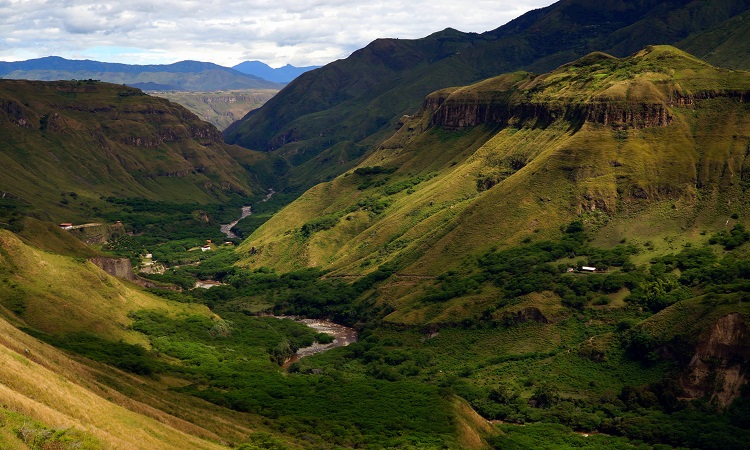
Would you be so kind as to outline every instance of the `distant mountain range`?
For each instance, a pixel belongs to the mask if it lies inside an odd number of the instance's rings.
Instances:
[[[237,89],[279,89],[300,74],[315,67],[299,68],[289,65],[278,69],[274,69],[258,61],[246,62],[232,68],[225,67],[211,63],[195,61],[185,61],[164,65],[137,65],[103,62],[88,60],[70,60],[55,56],[16,62],[0,62],[0,78],[38,80],[48,81],[78,79],[93,79],[136,87],[144,90],[159,91],[211,91]]]
[[[288,64],[279,68],[273,68],[262,62],[257,61],[247,61],[231,67],[240,72],[256,76],[272,82],[283,83],[289,83],[300,75],[306,72],[321,67],[319,66],[314,66],[296,67]]]

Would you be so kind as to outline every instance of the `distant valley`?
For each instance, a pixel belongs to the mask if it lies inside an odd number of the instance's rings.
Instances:
[[[192,61],[161,65],[133,65],[101,62],[88,60],[72,60],[56,57],[48,57],[31,60],[14,62],[0,62],[0,78],[55,81],[60,80],[98,80],[135,87],[181,104],[222,131],[233,122],[242,118],[251,110],[260,107],[286,84],[304,72],[317,68],[317,66],[297,67],[289,65],[276,69],[258,61],[248,61],[231,68],[223,67],[215,64]]]
[[[236,90],[201,92],[183,91],[149,91],[150,95],[161,97],[177,103],[185,107],[202,119],[213,124],[220,131],[226,129],[229,125],[245,116],[250,111],[258,108],[275,95],[279,91],[272,89],[253,89],[249,90]]]

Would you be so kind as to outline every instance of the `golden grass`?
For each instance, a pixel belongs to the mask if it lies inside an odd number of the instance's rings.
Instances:
[[[488,421],[482,417],[469,405],[467,401],[459,397],[454,397],[450,400],[455,411],[456,421],[456,425],[458,433],[458,444],[460,448],[470,450],[491,448],[485,438],[497,434],[499,431],[490,425]]]
[[[42,331],[53,334],[73,332],[92,332],[114,340],[122,339],[131,343],[147,344],[141,335],[128,330],[131,321],[128,317],[129,312],[141,309],[158,309],[174,314],[183,311],[207,315],[211,314],[206,307],[171,302],[147,293],[125,281],[110,276],[93,264],[81,258],[73,258],[47,252],[28,246],[10,232],[0,229],[0,261],[10,272],[0,286],[0,292],[9,293],[11,283],[21,286],[25,308],[21,318],[27,325]]]
[[[242,442],[253,429],[264,429],[257,417],[228,410],[195,398],[172,392],[167,388],[186,384],[185,380],[141,378],[83,358],[70,356],[17,330],[10,324],[29,326],[51,333],[89,332],[108,340],[119,340],[148,346],[148,340],[142,335],[129,329],[128,312],[140,309],[159,310],[169,315],[198,314],[215,317],[205,306],[171,302],[144,292],[138,287],[108,275],[87,261],[48,253],[29,246],[9,232],[0,230],[0,301],[5,303],[7,295],[22,291],[26,307],[19,320],[8,308],[0,307],[0,313],[9,318],[0,320],[0,382],[4,388],[0,402],[51,427],[74,426],[101,439],[111,448],[220,448],[204,440]]]
[[[109,449],[179,449],[183,448],[216,449],[224,447],[177,430],[165,420],[157,420],[129,410],[107,400],[81,385],[75,374],[82,374],[82,366],[68,358],[59,351],[20,332],[4,320],[0,320],[0,402],[6,409],[26,415],[50,427],[73,427],[97,438]]]

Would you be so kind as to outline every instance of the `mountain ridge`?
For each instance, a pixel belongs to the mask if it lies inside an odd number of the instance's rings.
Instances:
[[[668,2],[646,1],[636,5],[611,1],[605,9],[600,3],[583,0],[566,0],[526,14],[495,30],[480,34],[464,33],[448,29],[417,40],[378,39],[349,57],[300,76],[258,111],[254,111],[224,131],[226,141],[263,151],[273,151],[288,158],[293,168],[288,181],[290,187],[311,186],[310,180],[321,180],[340,173],[387,136],[403,114],[414,114],[425,94],[452,85],[462,85],[518,69],[545,72],[597,49],[624,57],[648,44],[672,43],[721,23],[750,7],[750,1],[729,1],[693,2],[685,0]],[[325,162],[340,161],[337,167]]]
[[[22,199],[60,220],[72,215],[77,219],[97,217],[95,205],[107,197],[138,197],[176,201],[209,203],[225,200],[232,195],[249,195],[253,190],[251,178],[232,156],[215,127],[199,119],[183,107],[163,99],[149,96],[134,88],[94,81],[63,81],[59,82],[0,80],[0,127],[3,131],[4,141],[0,154],[4,169],[0,190]]]
[[[231,67],[238,71],[259,77],[273,82],[282,83],[288,83],[303,73],[318,68],[322,66],[309,66],[297,67],[290,64],[277,68],[273,68],[260,61],[255,60],[251,61],[245,61]]]
[[[79,79],[95,79],[107,82],[140,86],[150,86],[145,83],[155,83],[159,88],[170,87],[177,90],[194,91],[201,91],[235,89],[278,89],[284,85],[212,63],[186,60],[170,64],[133,65],[120,63],[110,63],[88,60],[70,60],[56,56],[51,56],[16,62],[0,62],[0,78],[41,80],[48,81]]]
[[[743,105],[750,94],[750,76],[745,72],[716,69],[673,47],[650,47],[623,60],[595,53],[542,76],[525,73],[507,74],[463,88],[451,88],[428,95],[419,114],[402,120],[401,129],[362,162],[358,169],[309,191],[299,199],[300,211],[293,202],[247,240],[240,249],[254,248],[256,253],[245,255],[247,263],[295,268],[311,265],[351,273],[399,260],[399,254],[408,254],[410,273],[428,272],[448,264],[441,252],[453,255],[453,265],[479,243],[467,241],[466,235],[485,235],[488,241],[522,239],[530,230],[543,235],[554,234],[562,224],[586,212],[615,216],[629,205],[680,199],[696,207],[697,190],[717,183],[711,168],[722,165],[720,150],[699,164],[655,137],[665,133],[690,148],[698,144],[688,142],[705,139],[702,134],[691,136],[686,130],[686,112],[707,101]],[[311,220],[308,209],[316,204],[321,211],[311,217],[336,217],[325,230],[300,242],[292,232]],[[641,171],[663,157],[672,159],[677,168],[664,172],[658,178]],[[405,244],[430,227],[443,230],[431,244]],[[579,145],[606,148],[606,156],[588,163]],[[380,257],[357,246],[362,234],[377,230],[378,239],[369,238]],[[619,147],[631,145],[645,161],[629,161],[618,155]],[[505,221],[517,215],[513,226],[500,226],[499,217],[488,212],[503,205]],[[368,178],[385,180],[385,190],[359,183]],[[376,249],[395,240],[406,245],[391,252]],[[407,195],[389,185],[401,185],[388,177],[412,184]],[[383,175],[358,175],[369,167],[384,167]],[[649,145],[660,149],[661,157],[641,152]],[[443,154],[434,154],[430,147],[443,140]],[[415,209],[421,212],[425,224],[407,214]],[[533,151],[530,146],[536,139],[546,143]],[[375,214],[370,202],[385,202]],[[446,221],[438,228],[430,224],[439,217]],[[333,239],[339,243],[334,247],[323,243]],[[389,166],[397,168],[393,175],[387,176]],[[536,180],[542,172],[549,183]],[[412,224],[405,229],[399,222]]]

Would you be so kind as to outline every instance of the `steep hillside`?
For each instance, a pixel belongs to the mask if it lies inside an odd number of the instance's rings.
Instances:
[[[116,63],[106,63],[88,60],[69,60],[53,56],[31,60],[14,62],[0,62],[0,78],[54,81],[76,79],[93,79],[113,83],[130,85],[142,89],[155,90],[202,91],[240,89],[279,89],[282,85],[245,73],[210,63],[194,61],[183,61],[166,65],[132,65]]]
[[[133,372],[142,374],[145,367],[137,364],[138,351],[121,360],[126,353],[109,353],[114,348],[144,351],[150,345],[143,335],[133,330],[131,312],[146,309],[176,317],[190,315],[216,320],[216,316],[205,307],[171,302],[144,292],[130,283],[111,277],[83,258],[74,258],[39,250],[24,243],[10,232],[0,229],[0,361],[0,405],[0,442],[3,448],[84,448],[88,449],[227,448],[218,442],[238,442],[246,439],[253,418],[231,412],[168,390],[174,381],[162,380],[156,377],[136,377]],[[29,333],[57,343],[67,342],[66,353],[29,335]],[[82,352],[81,348],[88,348],[91,359],[73,355]],[[109,362],[109,366],[93,360]]]
[[[0,129],[4,137],[0,150],[0,189],[6,198],[13,198],[44,211],[44,217],[57,222],[96,218],[105,197],[131,198],[136,197],[161,201],[206,203],[225,199],[234,194],[249,195],[253,188],[247,172],[227,153],[228,149],[216,128],[198,118],[183,107],[124,86],[90,81],[71,81],[51,82],[2,80],[0,84]]]
[[[390,134],[402,115],[414,113],[427,93],[444,87],[468,84],[502,73],[520,69],[543,72],[597,50],[623,57],[649,44],[674,43],[719,24],[750,7],[747,1],[712,0],[707,2],[682,0],[666,2],[647,1],[639,2],[564,0],[549,7],[531,12],[495,30],[481,34],[465,33],[450,29],[416,40],[379,39],[345,59],[302,75],[261,108],[226,130],[227,141],[258,150],[273,151],[285,156],[294,167],[289,176],[290,187],[311,186],[314,182],[327,179],[344,171],[356,160]],[[743,61],[748,58],[739,56],[732,61]]]
[[[710,29],[697,35],[693,36],[678,44],[680,48],[718,66],[735,68],[745,70],[750,70],[750,59],[746,57],[750,52],[750,12],[745,12],[717,25]]]
[[[401,129],[355,169],[331,182],[316,186],[283,210],[243,244],[246,265],[291,269],[316,265],[343,274],[363,273],[387,262],[409,274],[436,275],[450,267],[459,267],[467,256],[490,248],[559,235],[560,227],[580,216],[602,228],[601,234],[617,240],[624,233],[617,223],[638,227],[632,234],[659,238],[664,233],[715,226],[731,213],[745,211],[745,156],[750,141],[746,132],[750,119],[747,108],[750,77],[746,72],[717,69],[672,47],[650,47],[624,60],[597,52],[540,77],[521,72],[497,77],[471,86],[437,91],[426,98],[419,114],[404,119]],[[660,215],[663,207],[673,208],[667,221]]]

